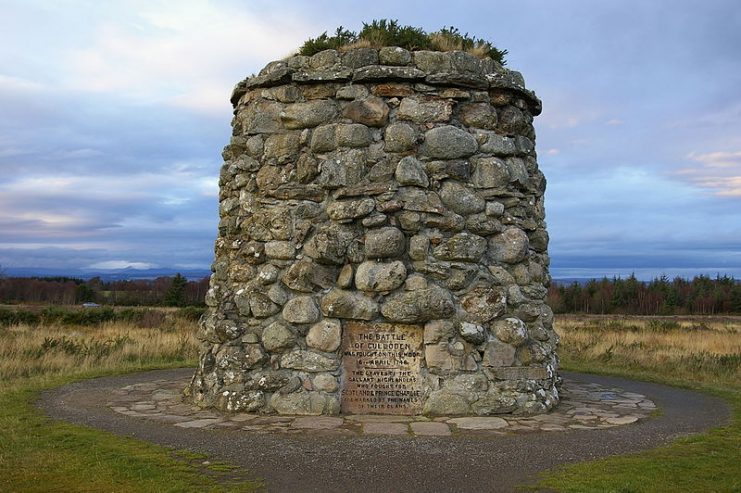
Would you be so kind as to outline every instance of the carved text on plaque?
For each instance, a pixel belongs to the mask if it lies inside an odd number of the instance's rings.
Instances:
[[[397,324],[348,322],[343,332],[342,347],[343,385],[341,397],[343,413],[354,414],[391,414],[412,415],[421,413],[423,396],[420,369],[423,329],[418,326]]]

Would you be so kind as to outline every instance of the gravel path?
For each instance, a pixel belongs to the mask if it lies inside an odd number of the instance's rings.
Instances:
[[[516,485],[534,480],[537,473],[558,465],[652,448],[682,436],[703,431],[726,422],[731,414],[723,400],[711,396],[661,385],[592,375],[563,372],[566,379],[610,388],[615,387],[650,398],[661,410],[660,417],[643,419],[635,423],[604,429],[572,429],[567,431],[499,434],[464,433],[447,436],[378,435],[317,433],[263,433],[232,429],[184,428],[114,412],[107,404],[113,395],[123,387],[161,380],[179,380],[192,373],[192,369],[156,371],[83,381],[44,393],[37,404],[50,416],[169,446],[207,454],[213,459],[224,460],[243,467],[264,480],[270,492],[343,492],[352,491],[405,492],[428,491],[444,492],[513,491]]]

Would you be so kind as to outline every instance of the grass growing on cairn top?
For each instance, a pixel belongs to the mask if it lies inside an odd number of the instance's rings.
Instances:
[[[326,31],[316,38],[311,38],[305,42],[299,50],[300,55],[310,56],[327,49],[346,50],[357,48],[369,47],[378,48],[386,46],[398,46],[411,51],[425,50],[440,51],[464,51],[480,58],[489,57],[502,65],[506,65],[505,56],[508,50],[501,50],[485,39],[472,37],[467,33],[462,33],[456,28],[451,26],[429,33],[421,28],[405,25],[400,25],[397,20],[380,19],[374,20],[370,23],[364,23],[359,33],[345,29],[341,26],[336,29],[334,35],[328,35]]]

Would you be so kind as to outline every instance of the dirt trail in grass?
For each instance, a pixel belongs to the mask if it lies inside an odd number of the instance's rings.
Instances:
[[[269,492],[320,492],[375,491],[502,492],[513,491],[516,485],[533,481],[538,472],[563,464],[643,450],[664,444],[675,438],[703,431],[727,422],[731,412],[723,400],[703,394],[662,385],[584,374],[564,372],[570,379],[624,389],[646,395],[658,405],[662,415],[629,425],[600,430],[576,430],[515,435],[456,435],[448,437],[287,435],[283,434],[261,434],[238,430],[213,430],[185,429],[121,415],[110,410],[106,405],[113,390],[125,386],[159,379],[182,378],[193,369],[157,371],[89,380],[44,393],[38,404],[49,416],[172,447],[187,449],[246,468],[257,477],[264,478]]]

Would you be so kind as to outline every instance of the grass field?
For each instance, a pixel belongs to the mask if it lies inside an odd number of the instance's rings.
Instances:
[[[81,379],[155,368],[195,366],[197,353],[196,325],[192,318],[181,316],[175,310],[149,311],[130,318],[137,322],[108,321],[97,324],[76,325],[63,322],[39,325],[24,323],[0,326],[0,492],[191,492],[254,491],[260,487],[257,483],[241,478],[245,474],[235,473],[227,465],[205,460],[204,456],[178,451],[88,428],[55,421],[44,417],[32,405],[40,391]]]
[[[611,492],[620,493],[643,492],[741,492],[741,317],[647,317],[579,316],[570,315],[557,317],[556,329],[561,337],[559,352],[563,369],[614,375],[663,383],[708,392],[722,397],[730,403],[733,414],[731,424],[704,434],[679,440],[667,446],[640,453],[584,463],[558,469],[545,475],[537,487],[564,492]]]
[[[32,405],[39,391],[81,379],[147,369],[195,365],[197,350],[193,317],[175,310],[123,315],[128,321],[117,320],[74,325],[75,317],[49,316],[58,322],[0,324],[0,491],[21,492],[121,491],[125,492],[254,491],[261,486],[244,478],[224,464],[203,465],[206,458],[79,426],[53,421],[41,415]],[[569,466],[546,474],[536,487],[566,492],[741,492],[741,317],[665,317],[559,316],[556,328],[562,339],[559,352],[564,369],[610,374],[666,383],[713,393],[729,401],[733,409],[733,420],[730,425],[650,451]]]

